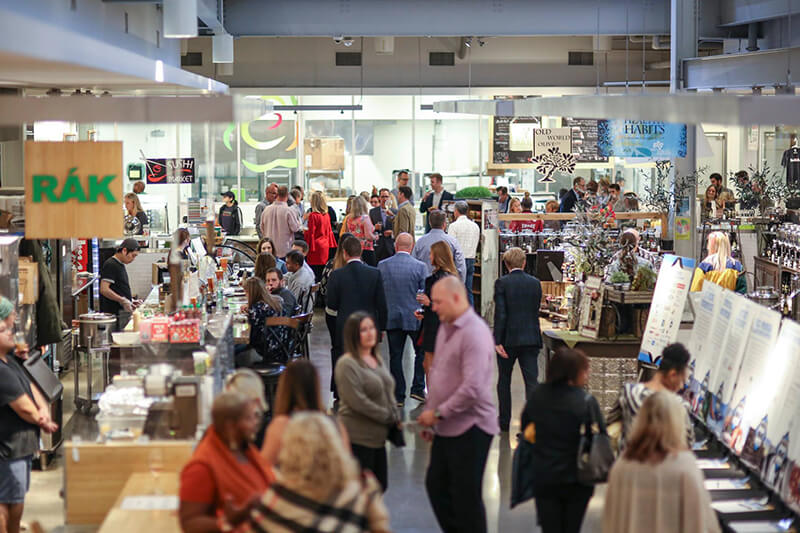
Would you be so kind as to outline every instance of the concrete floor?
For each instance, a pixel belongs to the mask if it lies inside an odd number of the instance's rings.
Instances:
[[[406,432],[407,447],[399,449],[388,444],[389,476],[389,488],[385,496],[385,502],[390,512],[393,532],[423,533],[439,531],[424,488],[424,478],[429,456],[429,445],[411,432]],[[512,421],[510,433],[494,437],[487,463],[483,486],[489,533],[538,532],[534,502],[528,502],[512,510],[508,509],[511,480],[511,465],[519,422],[518,418]],[[94,531],[94,528],[64,526],[63,501],[60,494],[63,482],[63,471],[58,456],[50,470],[43,472],[37,471],[32,474],[31,489],[26,500],[24,521],[39,520],[48,532],[81,533]],[[332,402],[328,386],[331,372],[330,341],[323,317],[318,311],[314,319],[314,329],[311,336],[311,359],[319,371],[322,384],[323,399],[329,406]],[[592,500],[582,529],[583,533],[601,531],[604,486],[600,486]],[[521,412],[524,400],[524,390],[520,371],[515,371],[512,382],[513,413]],[[63,377],[65,388],[65,421],[72,412],[72,374]],[[405,410],[406,419],[415,419],[422,407],[415,400],[407,399]],[[413,354],[409,343],[406,347],[405,368],[406,382],[411,385]],[[384,340],[381,351],[388,365],[388,348]],[[496,383],[496,375],[492,375],[492,388]]]

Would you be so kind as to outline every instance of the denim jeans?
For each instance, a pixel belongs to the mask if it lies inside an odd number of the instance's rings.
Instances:
[[[417,347],[415,342],[419,332],[399,329],[387,330],[387,339],[389,347],[390,359],[390,371],[395,381],[395,398],[398,403],[404,403],[406,395],[406,383],[403,370],[403,357],[407,336],[411,341],[415,351],[414,368],[414,372],[411,389],[412,394],[424,395],[425,391],[425,375],[423,367],[424,355],[421,348]]]
[[[468,297],[470,305],[474,305],[473,286],[473,282],[475,267],[475,259],[465,258],[466,272],[465,283]]]

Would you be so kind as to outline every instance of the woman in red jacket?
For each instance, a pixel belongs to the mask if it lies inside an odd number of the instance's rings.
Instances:
[[[315,191],[311,198],[311,210],[307,222],[307,229],[304,234],[304,238],[309,247],[306,261],[311,267],[315,274],[316,281],[319,282],[325,265],[329,258],[330,249],[337,247],[332,229],[326,200],[323,192]]]

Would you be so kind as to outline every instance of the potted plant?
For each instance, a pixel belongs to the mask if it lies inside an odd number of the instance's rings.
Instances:
[[[609,280],[611,284],[613,284],[616,289],[620,290],[624,290],[624,284],[628,284],[630,287],[630,279],[628,275],[624,272],[620,271],[616,271],[611,274]]]
[[[634,291],[639,291],[652,290],[655,286],[657,275],[650,267],[645,266],[641,266],[637,271],[634,279],[631,285],[631,289]]]

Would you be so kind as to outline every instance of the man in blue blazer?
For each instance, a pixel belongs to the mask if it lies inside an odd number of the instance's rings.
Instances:
[[[542,294],[540,280],[524,272],[526,256],[520,247],[512,247],[503,254],[503,260],[510,273],[495,281],[495,299],[494,332],[498,365],[498,379],[497,388],[499,408],[499,424],[502,431],[508,431],[511,417],[511,378],[515,361],[518,361],[524,380],[526,399],[528,398],[538,379],[538,354],[542,345],[539,320],[539,312]]]
[[[367,312],[375,318],[377,328],[379,332],[386,330],[387,307],[381,275],[377,268],[366,265],[361,260],[362,248],[359,240],[347,238],[341,244],[347,264],[331,273],[327,286],[326,305],[331,315],[337,315],[332,365],[332,370],[335,369],[336,363],[343,352],[343,331],[345,323],[349,316],[357,311]],[[332,372],[331,389],[338,400],[338,394],[335,385]]]
[[[432,190],[427,192],[423,197],[420,206],[420,212],[424,214],[437,210],[442,209],[442,202],[455,200],[453,194],[445,190],[443,186],[443,179],[440,173],[434,173],[429,176]],[[427,233],[431,230],[431,225],[429,221],[430,215],[426,219],[426,223],[425,232]]]
[[[416,299],[417,291],[424,290],[425,280],[428,275],[428,266],[409,255],[415,242],[409,233],[401,233],[395,240],[395,255],[383,260],[377,265],[381,274],[388,307],[388,315],[386,326],[390,357],[390,370],[395,381],[395,396],[398,404],[403,404],[405,400],[406,386],[403,370],[403,357],[407,337],[410,338],[415,351],[414,373],[410,395],[414,400],[425,402],[425,376],[423,367],[424,353],[414,344],[418,337],[419,323],[413,312],[420,307]]]

